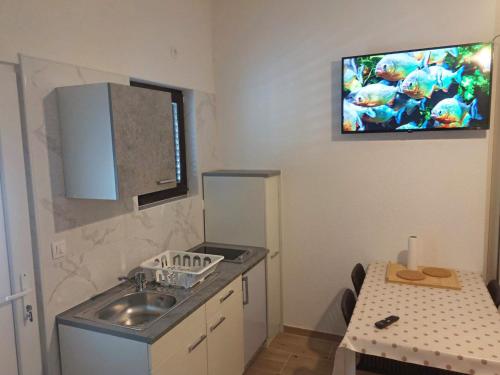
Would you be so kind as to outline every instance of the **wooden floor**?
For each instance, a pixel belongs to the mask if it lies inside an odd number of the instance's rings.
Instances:
[[[339,342],[334,340],[320,339],[288,333],[282,333],[276,337],[268,348],[263,349],[245,373],[245,375],[310,375],[314,374],[321,375],[332,375],[333,363],[335,352]],[[358,372],[357,375],[371,375],[366,372]]]

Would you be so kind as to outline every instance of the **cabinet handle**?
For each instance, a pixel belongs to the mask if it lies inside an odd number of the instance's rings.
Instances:
[[[202,335],[199,339],[188,348],[189,353],[190,353],[194,350],[205,340],[207,336],[206,335]]]
[[[277,251],[273,253],[270,257],[270,259],[274,259],[275,257],[279,255],[279,251]]]
[[[230,290],[224,297],[220,298],[220,303],[222,303],[228,299],[234,292],[234,290]]]
[[[249,303],[248,288],[248,278],[249,277],[245,276],[242,278],[243,290],[243,305],[247,305]]]
[[[219,321],[216,324],[211,327],[210,328],[210,332],[212,332],[223,323],[226,319],[226,317],[221,317]]]
[[[175,177],[174,179],[170,179],[158,180],[157,183],[159,185],[167,184],[170,183],[177,182],[177,180]]]

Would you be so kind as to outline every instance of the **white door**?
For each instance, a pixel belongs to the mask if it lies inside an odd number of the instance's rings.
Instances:
[[[1,184],[0,185],[0,330],[2,337],[0,341],[0,363],[3,371],[7,374],[18,374],[16,348],[14,329],[13,311],[11,302],[5,302],[5,296],[11,295],[10,275],[6,242],[5,235],[5,227],[3,211]]]
[[[279,192],[280,186],[280,176],[275,176],[266,179],[266,241],[266,246],[269,251],[267,258],[267,289],[268,323],[268,344],[282,329],[282,306],[281,283],[281,251],[280,238],[281,234],[280,227],[280,196]]]
[[[245,367],[250,362],[266,340],[267,336],[267,314],[266,291],[266,271],[265,260],[262,260],[248,272],[244,274],[242,279],[243,285],[244,331],[244,353]]]
[[[32,250],[26,174],[24,160],[16,69],[14,65],[0,63],[0,200],[1,204],[0,229],[0,375],[41,375],[42,369],[39,327],[37,318],[36,295],[34,276],[33,254]]]

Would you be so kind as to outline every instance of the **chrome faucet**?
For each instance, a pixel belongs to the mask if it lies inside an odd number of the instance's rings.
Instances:
[[[137,272],[135,275],[134,280],[135,278],[136,290],[137,292],[141,292],[145,289],[147,282],[146,278],[146,274],[143,272]]]
[[[134,276],[135,277],[128,278],[130,277],[122,276],[118,277],[118,280],[123,281],[127,281],[131,282],[135,284],[136,290],[137,292],[141,292],[146,288],[147,284],[146,276],[145,272],[136,272]]]

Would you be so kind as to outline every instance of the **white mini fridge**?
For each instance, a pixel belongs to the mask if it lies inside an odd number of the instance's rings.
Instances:
[[[256,170],[222,170],[204,173],[203,179],[205,229],[205,241],[211,242],[262,247],[267,248],[269,252],[265,263],[254,271],[259,276],[254,276],[248,285],[249,290],[258,282],[262,283],[268,295],[259,301],[261,310],[251,306],[245,307],[245,333],[245,337],[253,337],[250,321],[255,321],[255,316],[249,316],[259,313],[267,322],[267,332],[261,343],[266,339],[271,340],[282,330],[281,258],[280,190],[281,186],[280,171]],[[248,340],[253,342],[253,338]]]
[[[263,260],[244,274],[242,279],[243,291],[244,325],[244,360],[245,366],[250,362],[261,346],[265,343],[267,336],[266,285],[266,276],[265,261]]]

